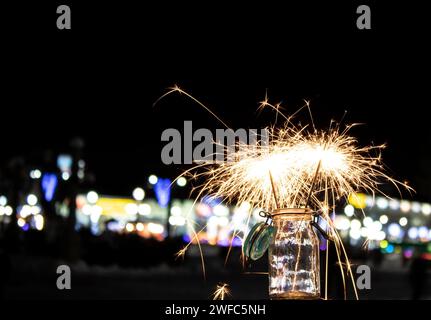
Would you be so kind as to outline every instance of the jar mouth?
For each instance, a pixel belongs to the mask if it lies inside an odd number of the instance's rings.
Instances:
[[[313,212],[311,209],[307,208],[280,208],[282,209],[278,209],[271,212],[272,219],[279,219],[300,220],[306,220],[304,221],[312,220],[312,216]]]

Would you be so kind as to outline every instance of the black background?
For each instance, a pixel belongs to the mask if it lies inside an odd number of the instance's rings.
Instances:
[[[96,175],[96,187],[101,192],[126,195],[149,174],[175,175],[185,167],[162,165],[160,134],[164,129],[174,127],[181,128],[184,120],[193,120],[193,125],[212,129],[221,127],[213,118],[184,97],[171,96],[153,108],[151,104],[171,86],[177,84],[207,104],[233,128],[255,128],[271,123],[273,115],[265,113],[258,118],[256,107],[267,91],[272,102],[282,101],[288,114],[302,105],[302,99],[310,99],[316,123],[324,129],[331,119],[340,119],[347,109],[346,123],[358,122],[367,124],[352,131],[363,145],[387,143],[388,147],[383,156],[394,177],[409,181],[417,191],[416,199],[429,200],[431,195],[430,147],[429,116],[429,20],[424,2],[340,1],[266,1],[253,4],[248,1],[186,1],[65,1],[1,2],[0,8],[2,37],[1,103],[2,163],[13,156],[21,155],[37,163],[47,148],[58,152],[66,150],[71,137],[80,136],[86,140],[85,156],[89,167]],[[72,11],[72,30],[56,30],[56,9],[58,4],[69,4]],[[356,9],[359,4],[368,4],[372,11],[372,30],[357,30],[356,25]],[[300,115],[298,120],[308,121],[306,115]]]

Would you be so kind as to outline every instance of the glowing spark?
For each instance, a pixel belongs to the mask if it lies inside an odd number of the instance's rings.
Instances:
[[[225,283],[221,283],[217,285],[216,289],[213,294],[213,300],[224,300],[226,296],[230,296],[231,295],[230,292],[229,285]]]
[[[184,259],[186,251],[187,251],[188,247],[189,246],[185,246],[185,247],[178,251],[175,255],[175,259],[179,259],[180,258]]]

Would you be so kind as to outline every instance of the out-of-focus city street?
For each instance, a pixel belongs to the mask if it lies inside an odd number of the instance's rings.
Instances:
[[[430,48],[426,41],[427,10],[418,9],[418,19],[411,8],[373,4],[372,30],[357,29],[358,7],[346,1],[287,4],[212,4],[209,9],[189,3],[113,4],[103,1],[74,5],[70,30],[57,29],[57,6],[33,2],[23,9],[18,2],[3,12],[17,32],[7,34],[3,76],[6,80],[2,92],[2,136],[0,151],[0,297],[5,300],[40,299],[213,299],[217,288],[227,288],[225,299],[270,299],[268,275],[273,272],[275,286],[284,287],[274,297],[326,298],[333,300],[355,300],[355,287],[361,300],[395,299],[410,300],[431,299],[431,137],[426,109],[430,83],[422,76],[430,74]],[[70,267],[70,290],[59,287],[59,266]],[[221,156],[221,163],[238,163],[244,158],[250,166],[225,167],[209,156]],[[281,238],[281,253],[273,254],[277,233]],[[399,8],[408,13],[399,32]],[[289,220],[283,228],[280,220]],[[248,152],[238,153],[245,146]]]
[[[89,266],[83,262],[72,266],[73,274],[73,290],[59,292],[55,284],[56,279],[55,269],[61,262],[55,260],[39,259],[30,263],[23,257],[17,258],[13,262],[13,267],[15,271],[4,289],[4,294],[9,299],[147,299],[169,299],[178,300],[211,299],[214,289],[221,279],[230,285],[231,295],[228,299],[268,299],[267,288],[268,284],[267,275],[242,273],[240,269],[224,268],[222,259],[215,257],[208,259],[206,280],[203,279],[199,265],[199,261],[189,261],[183,266],[172,267],[165,264],[160,266],[146,269],[138,268],[130,268],[126,269],[115,266]],[[378,267],[372,267],[372,288],[360,292],[360,300],[377,299],[393,299],[408,300],[412,298],[413,291],[409,277],[409,265],[403,266],[399,259],[388,259]],[[431,299],[431,293],[428,288],[423,294],[422,299]]]

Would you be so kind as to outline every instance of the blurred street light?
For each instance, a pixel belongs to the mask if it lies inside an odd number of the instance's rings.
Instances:
[[[182,177],[179,177],[176,182],[179,187],[184,187],[187,183],[187,182],[186,178]]]
[[[402,217],[401,219],[400,217],[399,224],[402,226],[406,226],[408,223],[408,221],[406,217]]]
[[[344,213],[347,215],[345,216],[352,217],[354,215],[355,211],[354,207],[353,206],[349,204],[350,205],[347,205],[344,209]]]
[[[70,173],[68,172],[63,172],[62,175],[62,179],[65,181],[69,180],[70,176]]]
[[[145,192],[142,188],[138,187],[133,190],[133,198],[137,201],[142,201],[145,197]]]
[[[27,203],[31,206],[35,206],[37,204],[38,200],[38,198],[33,194],[29,194],[27,197]]]
[[[157,184],[158,181],[158,177],[155,175],[150,175],[148,179],[148,182],[153,185]]]
[[[13,213],[13,208],[10,206],[6,206],[4,210],[5,215],[7,216],[11,216]]]
[[[85,167],[85,161],[82,159],[81,158],[78,162],[78,166],[80,169],[84,169]]]
[[[37,169],[33,169],[35,170],[31,170],[30,173],[30,178],[35,179],[40,179],[42,175],[41,171]]]
[[[25,219],[21,218],[20,217],[17,221],[18,226],[22,228],[26,223]]]
[[[422,209],[422,213],[427,216],[431,214],[431,205],[427,203],[425,204],[423,204],[421,208]]]
[[[380,216],[379,220],[382,224],[386,224],[388,221],[389,220],[387,215],[384,215]]]
[[[6,197],[2,195],[1,197],[0,195],[0,206],[6,206],[7,202],[7,198]]]
[[[136,215],[138,212],[138,208],[137,204],[133,203],[127,203],[125,207],[125,211],[126,211],[128,215]]]
[[[126,230],[129,232],[133,232],[134,230],[134,225],[131,223],[127,223],[126,226]]]
[[[96,204],[99,198],[98,194],[94,191],[91,191],[87,193],[87,201],[91,204]]]
[[[141,215],[146,216],[151,214],[151,206],[149,204],[143,203],[145,204],[140,204],[138,207],[138,211],[139,215]]]
[[[34,216],[34,220],[35,226],[38,231],[41,231],[44,227],[44,217],[42,215],[38,214]]]

